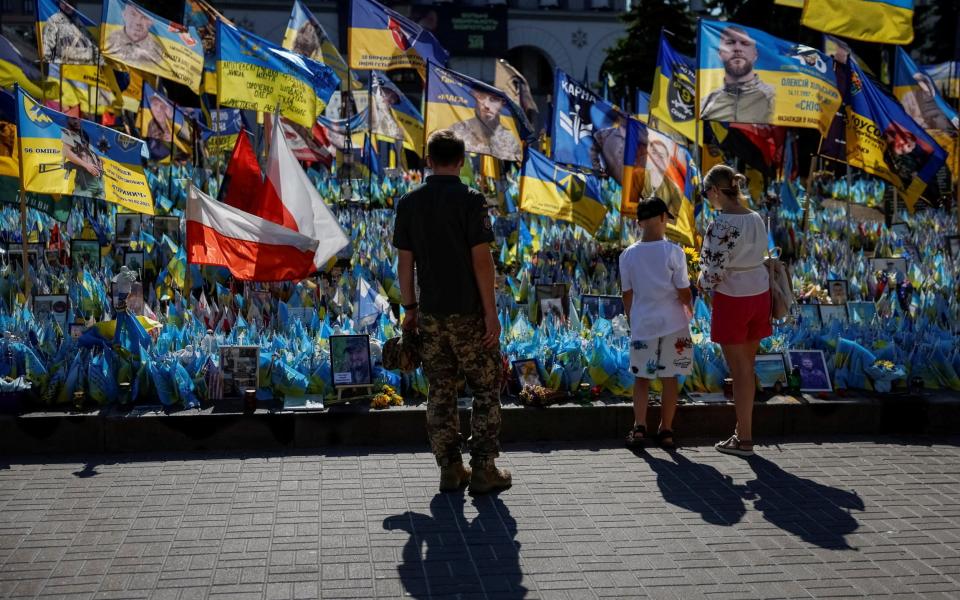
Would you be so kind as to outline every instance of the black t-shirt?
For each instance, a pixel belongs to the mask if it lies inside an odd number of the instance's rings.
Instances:
[[[474,246],[495,241],[490,218],[483,194],[464,185],[457,176],[430,175],[425,183],[402,197],[397,203],[393,244],[398,249],[411,251],[414,255],[419,291],[419,303],[421,312],[444,315],[457,314],[476,314],[482,312],[482,303],[473,268],[471,250]]]

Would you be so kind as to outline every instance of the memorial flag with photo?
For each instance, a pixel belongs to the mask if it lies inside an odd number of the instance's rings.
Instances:
[[[949,98],[954,99],[960,98],[960,60],[955,60],[936,64],[920,66],[924,71],[932,77],[943,95]]]
[[[667,223],[667,234],[670,239],[687,246],[694,246],[696,239],[693,204],[698,173],[692,155],[682,146],[665,134],[648,127],[640,121],[630,118],[626,127],[621,206],[621,211],[625,217],[635,217],[640,198],[658,197],[666,203],[675,220]]]
[[[17,123],[23,174],[24,190],[48,194],[64,194],[105,200],[135,212],[146,214],[154,214],[153,199],[143,171],[141,157],[144,152],[144,142],[115,130],[44,107],[20,90],[17,97],[18,119]]]
[[[350,0],[350,23],[348,29],[348,59],[350,68],[361,70],[386,70],[408,68],[417,69],[422,75],[430,62],[445,66],[450,55],[431,33],[411,20],[373,0]]]
[[[369,130],[368,108],[347,119],[330,119],[320,115],[316,121],[323,129],[324,136],[329,142],[331,148],[335,151],[345,151],[347,147],[347,133],[350,132],[350,145],[355,149],[363,143],[363,137]]]
[[[234,24],[204,0],[185,0],[183,22],[185,26],[195,28],[200,38],[203,47],[204,63],[201,90],[205,93],[215,94],[217,89],[216,50],[216,25],[218,21],[223,21],[230,25]]]
[[[467,76],[431,63],[428,67],[426,94],[426,109],[425,126],[427,138],[434,131],[449,128],[464,140],[466,152],[488,155],[499,159],[519,162],[522,157],[522,141],[530,137],[531,131],[526,119],[519,107],[511,101],[503,91]]]
[[[372,133],[379,137],[402,142],[404,148],[423,156],[424,122],[420,112],[389,78],[384,72],[371,71],[371,104],[369,108],[371,112]]]
[[[650,114],[671,129],[681,134],[689,140],[695,140],[695,126],[696,64],[693,58],[677,52],[669,43],[663,31],[661,31],[659,49],[653,87],[650,97]]]
[[[58,0],[36,0],[36,36],[41,61],[54,65],[66,64],[73,65],[95,65],[98,52],[99,26],[82,12],[66,3]]]
[[[573,79],[558,68],[555,77],[554,102],[554,113],[552,123],[551,158],[559,163],[572,165],[610,174],[619,181],[621,176],[617,171],[622,170],[625,128],[627,116],[612,104],[604,100],[585,85]]]
[[[141,136],[146,142],[150,158],[159,161],[170,161],[171,144],[175,146],[175,155],[180,154],[190,155],[192,153],[193,129],[190,120],[186,118],[184,112],[176,107],[174,103],[144,81],[140,110],[138,111],[136,124]]]
[[[312,127],[325,108],[332,94],[340,86],[340,81],[333,69],[312,59],[295,54],[251,33],[231,26],[221,21],[218,25],[217,36],[218,93],[220,105],[271,113],[277,108],[283,116],[305,127]]]
[[[161,18],[133,3],[126,0],[104,0],[100,45],[103,56],[122,64],[175,81],[199,93],[204,64],[203,46],[196,30]]]
[[[510,99],[522,109],[530,122],[535,121],[539,111],[526,78],[514,67],[504,59],[497,59],[496,64],[494,86],[504,91]]]
[[[519,187],[520,209],[524,211],[574,223],[582,227],[594,236],[603,223],[608,209],[603,205],[599,180],[595,176],[570,169],[556,163],[529,146],[525,152]]]
[[[353,89],[359,89],[364,86],[349,73],[347,65],[320,22],[300,0],[295,0],[282,44],[282,47],[297,54],[305,56],[330,67],[335,71],[341,82],[350,79]]]
[[[947,154],[930,135],[923,130],[897,101],[887,95],[861,71],[857,64],[850,61],[850,79],[846,101],[846,159],[849,164],[889,181],[899,189],[908,207],[911,211],[929,183],[934,180],[937,172],[944,164]]]
[[[812,29],[866,42],[903,45],[912,43],[914,37],[913,26],[914,0],[805,0],[801,17],[801,24]]]
[[[829,56],[811,47],[786,41],[756,29],[741,26],[728,22],[701,20],[698,29],[698,43],[699,53],[697,66],[699,118],[705,120],[815,128],[824,136],[841,103],[832,61]]]
[[[19,143],[16,124],[17,116],[17,103],[14,95],[4,90],[0,90],[0,203],[19,205],[20,180],[19,175]],[[36,209],[63,223],[68,219],[72,208],[72,198],[64,195],[56,195],[27,192],[25,199],[28,208]]]
[[[953,172],[957,169],[958,133],[959,120],[957,113],[941,95],[933,78],[919,68],[899,45],[896,49],[895,65],[893,75],[893,92],[906,111],[949,155],[948,165]]]

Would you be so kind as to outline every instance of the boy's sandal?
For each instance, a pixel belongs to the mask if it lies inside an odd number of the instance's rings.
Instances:
[[[642,446],[646,438],[646,428],[642,425],[635,425],[626,437],[625,443],[629,447],[637,447]]]
[[[754,456],[753,443],[751,440],[740,440],[735,434],[728,439],[722,442],[715,444],[715,449],[722,453],[744,457]]]
[[[675,441],[673,432],[668,429],[658,431],[657,437],[658,445],[665,450],[677,450],[677,445]]]

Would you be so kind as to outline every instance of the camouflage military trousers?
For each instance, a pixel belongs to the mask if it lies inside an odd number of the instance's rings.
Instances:
[[[459,413],[457,401],[459,384],[465,379],[473,394],[470,443],[471,465],[481,467],[488,461],[499,456],[499,437],[501,422],[501,410],[499,394],[501,379],[501,362],[499,348],[485,348],[481,342],[485,331],[483,320],[479,315],[445,315],[441,316],[425,314],[420,317],[419,326],[422,342],[422,369],[430,385],[427,406],[427,429],[432,450],[441,468],[461,462]]]

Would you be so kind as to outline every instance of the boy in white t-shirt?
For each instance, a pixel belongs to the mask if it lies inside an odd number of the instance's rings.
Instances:
[[[659,378],[662,383],[661,420],[657,436],[660,446],[669,450],[677,448],[671,428],[679,393],[677,376],[691,374],[693,358],[693,345],[689,327],[692,310],[692,297],[684,252],[679,246],[664,239],[668,217],[673,218],[663,200],[653,196],[638,205],[637,219],[643,230],[642,238],[622,252],[619,261],[623,302],[629,318],[631,334],[630,367],[636,378],[633,395],[635,422],[625,441],[630,446],[641,446],[646,438],[646,415],[650,381]]]

